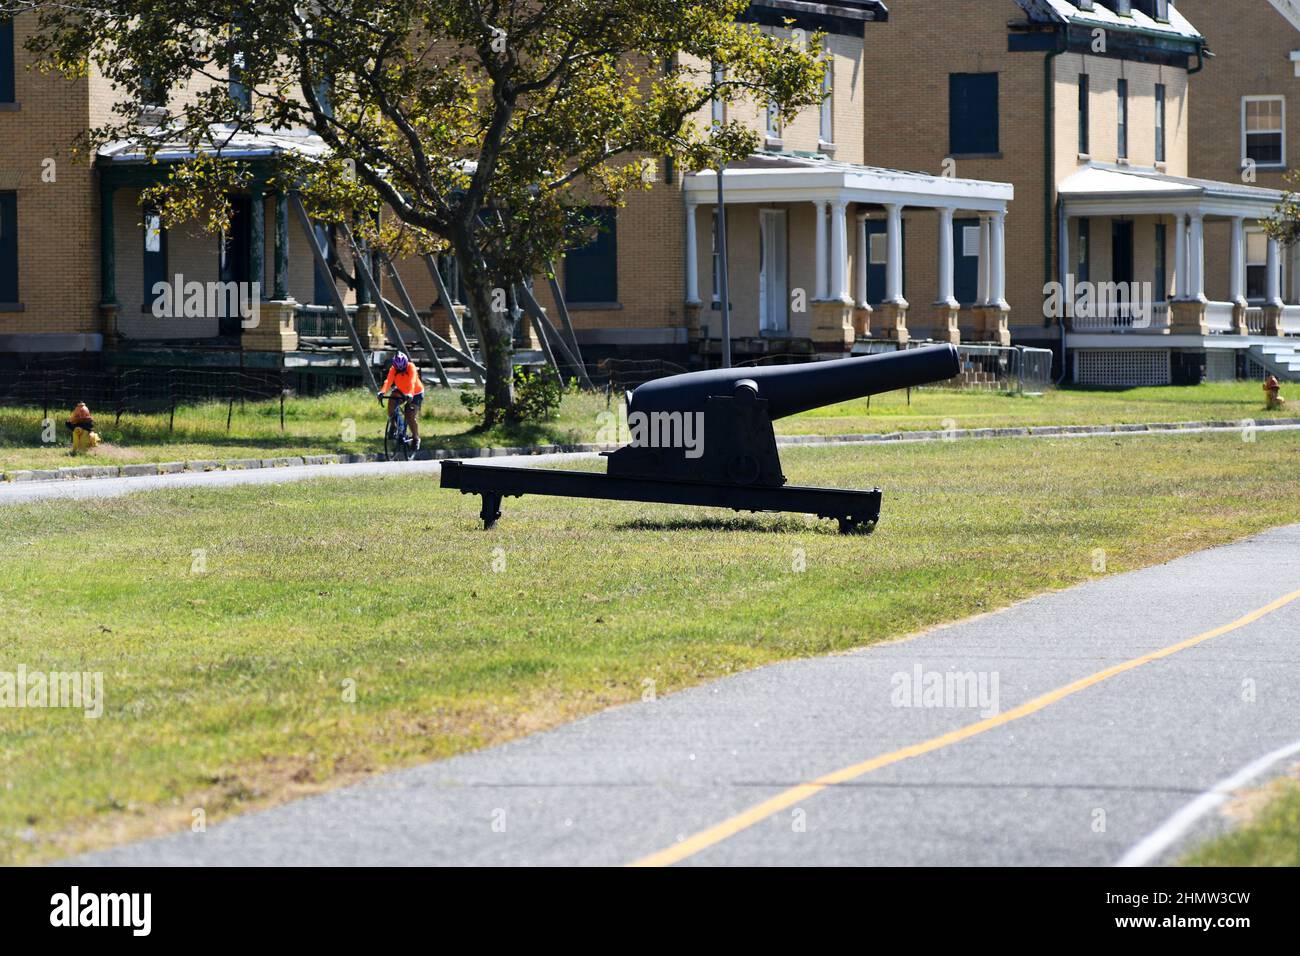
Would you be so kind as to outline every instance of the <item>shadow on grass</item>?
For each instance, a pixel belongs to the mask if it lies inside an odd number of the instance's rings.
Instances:
[[[615,525],[615,530],[628,531],[713,531],[785,534],[792,533],[838,534],[837,525],[832,521],[811,522],[788,516],[774,517],[745,517],[723,518],[712,517],[659,519],[636,519]]]

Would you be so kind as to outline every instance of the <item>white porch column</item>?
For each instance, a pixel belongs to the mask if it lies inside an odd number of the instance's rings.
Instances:
[[[991,228],[989,219],[986,214],[981,214],[979,227],[980,233],[978,267],[978,279],[977,306],[983,306],[988,304],[990,297],[990,286]]]
[[[959,306],[954,297],[954,209],[942,206],[939,211],[938,284],[938,298],[936,304],[953,308]]]
[[[847,203],[843,200],[836,200],[831,205],[831,279],[830,298],[844,302],[849,301],[847,282]]]
[[[816,211],[815,238],[815,264],[816,270],[814,294],[814,300],[825,300],[827,296],[827,259],[826,236],[826,218],[827,200],[815,200],[814,204]]]
[[[990,304],[1001,309],[1010,309],[1005,297],[1005,211],[993,213],[992,222],[990,270]]]
[[[1189,275],[1190,286],[1188,295],[1193,299],[1202,302],[1206,301],[1204,275],[1205,256],[1204,251],[1204,221],[1203,214],[1199,212],[1191,214],[1191,224],[1189,238],[1189,258],[1190,262]]]
[[[1187,225],[1185,215],[1180,213],[1175,216],[1175,299],[1180,300],[1186,299],[1189,293],[1188,270]]]
[[[903,257],[902,224],[901,216],[902,206],[898,204],[889,204],[885,206],[887,214],[887,244],[888,250],[886,272],[886,301],[891,304],[906,306],[906,301],[903,297]]]
[[[867,232],[867,217],[865,213],[858,213],[856,217],[857,233],[857,247],[855,277],[856,290],[855,295],[856,304],[858,308],[865,308],[868,304],[868,282],[869,244]]]
[[[698,204],[692,201],[686,201],[686,255],[685,268],[686,290],[686,302],[690,305],[701,305],[698,286],[697,217]]]
[[[1270,237],[1268,241],[1267,256],[1267,306],[1282,306],[1281,293],[1281,262],[1280,243],[1274,238]]]
[[[1244,289],[1245,240],[1244,221],[1243,217],[1234,217],[1231,222],[1230,245],[1229,251],[1230,265],[1230,301],[1236,304],[1245,304]]]

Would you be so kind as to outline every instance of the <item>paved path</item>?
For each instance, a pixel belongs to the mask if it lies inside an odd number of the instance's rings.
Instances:
[[[365,783],[184,834],[113,849],[76,862],[113,864],[622,864],[638,861],[693,864],[1114,864],[1183,807],[1239,769],[1300,739],[1300,529],[1297,525],[1145,570],[1106,578],[912,638],[847,654],[769,666],[659,699],[612,709],[546,733],[469,755],[375,777]],[[973,672],[990,706],[902,706],[902,689],[933,674]],[[1190,839],[1203,837],[1221,826],[1216,814],[1192,820]]]
[[[421,461],[295,466],[259,469],[201,472],[185,472],[169,475],[124,478],[76,479],[36,482],[0,483],[0,506],[52,499],[84,499],[107,498],[142,492],[175,489],[287,483],[325,478],[337,478],[415,475],[439,475],[440,461]],[[532,464],[596,457],[590,453],[567,453],[550,455],[504,456],[474,459],[475,463],[509,465]]]
[[[386,474],[439,474],[440,461],[427,460],[415,462],[382,462],[189,472],[167,475],[123,478],[70,479],[27,482],[0,482],[0,506],[50,499],[83,499],[117,497],[125,494],[181,487],[220,487],[256,484],[273,484],[332,477],[373,477]],[[904,432],[850,436],[778,436],[778,446],[826,447],[926,443],[951,440],[1024,439],[1081,439],[1122,435],[1179,435],[1241,432],[1241,424],[1199,425],[1195,423],[1170,423],[1162,425],[1050,426],[942,431]],[[598,458],[599,452],[579,451],[518,455],[497,455],[467,459],[477,464],[527,465]],[[1300,425],[1288,419],[1285,424],[1257,424],[1253,426],[1258,433],[1300,431]],[[1096,426],[1100,431],[1084,430]]]

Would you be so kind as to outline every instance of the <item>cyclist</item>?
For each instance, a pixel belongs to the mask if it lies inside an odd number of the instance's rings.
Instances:
[[[424,397],[424,387],[417,368],[404,352],[398,352],[393,359],[379,397],[381,405],[386,397],[388,401],[388,413],[390,417],[394,414],[399,404],[405,399],[404,417],[413,443],[413,450],[418,451],[420,447],[418,424],[419,413]]]

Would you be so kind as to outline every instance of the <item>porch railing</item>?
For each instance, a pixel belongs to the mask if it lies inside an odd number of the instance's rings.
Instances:
[[[1280,323],[1280,330],[1283,335],[1300,335],[1300,305],[1287,305],[1283,307]]]
[[[1252,306],[1247,308],[1245,314],[1247,329],[1250,334],[1263,334],[1265,329],[1264,308]]]
[[[348,333],[344,320],[339,317],[333,306],[300,304],[296,309],[294,322],[296,330],[300,336],[330,338],[346,337]],[[355,308],[349,308],[349,322],[355,313]]]
[[[1207,329],[1213,334],[1230,333],[1234,331],[1233,316],[1235,310],[1232,302],[1207,302],[1205,308],[1204,319]]]
[[[1144,321],[1145,317],[1139,315],[1139,310],[1133,306],[1115,303],[1097,307],[1097,314],[1087,316],[1077,315],[1071,320],[1071,330],[1078,332],[1118,332],[1133,331],[1142,332],[1161,331],[1169,327],[1169,304],[1163,301],[1151,304],[1149,321]]]

